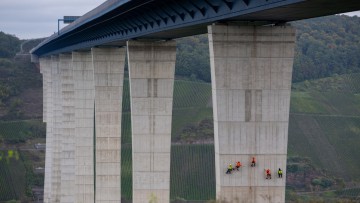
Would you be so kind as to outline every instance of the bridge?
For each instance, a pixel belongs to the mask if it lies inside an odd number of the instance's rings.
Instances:
[[[208,33],[211,65],[213,102],[216,178],[216,198],[221,202],[285,202],[285,178],[265,179],[264,168],[276,172],[280,167],[286,177],[287,142],[292,70],[295,41],[295,30],[287,22],[315,17],[360,10],[360,2],[355,0],[153,0],[109,0],[50,37],[32,50],[32,61],[40,63],[40,70],[43,75],[44,113],[43,118],[47,129],[44,201],[70,203],[121,202],[121,110],[125,59],[127,57],[129,68],[132,132],[133,203],[155,201],[161,203],[170,202],[170,162],[173,89],[176,54],[175,38]],[[224,174],[228,165],[237,161],[245,162],[240,174]],[[253,156],[256,160],[256,166],[249,167]]]

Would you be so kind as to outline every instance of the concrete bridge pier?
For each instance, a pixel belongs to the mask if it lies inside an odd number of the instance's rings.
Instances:
[[[52,168],[51,191],[51,196],[52,202],[60,202],[61,190],[61,163],[62,141],[62,105],[61,82],[61,73],[59,65],[59,55],[51,55],[52,65],[52,83],[53,115],[53,128],[52,151]]]
[[[153,201],[159,203],[168,203],[170,198],[170,164],[171,130],[174,76],[175,70],[176,48],[176,41],[156,42],[149,42],[127,41],[128,52],[130,87],[131,109],[132,133],[132,149],[133,171],[133,203],[141,203]]]
[[[61,158],[61,194],[60,203],[71,203],[75,202],[75,119],[74,88],[74,82],[72,64],[72,54],[70,53],[59,54],[59,66],[61,74],[61,89],[62,101],[61,99],[62,107],[62,140],[61,147],[62,145]]]
[[[94,69],[95,91],[95,123],[96,139],[95,144],[96,156],[95,160],[96,172],[96,189],[95,198],[97,203],[121,202],[121,126],[122,104],[124,70],[125,58],[125,48],[92,48],[92,56]]]
[[[45,161],[45,165],[44,198],[44,203],[50,203],[51,197],[51,183],[52,153],[52,118],[53,120],[52,107],[52,78],[51,57],[44,57],[39,59],[40,63],[41,72],[43,76],[43,99],[44,97],[43,104],[43,119],[46,124],[46,146]]]
[[[287,149],[289,110],[293,59],[294,55],[295,35],[294,29],[289,26],[264,26],[260,27],[252,26],[220,25],[215,24],[208,27],[210,51],[212,83],[214,122],[216,175],[216,198],[222,202],[285,202],[285,182]],[[243,165],[240,171],[234,171],[230,174],[225,174],[228,164],[235,166],[235,161],[240,161]],[[268,168],[272,171],[272,179],[266,179],[264,170]],[[277,178],[277,171],[280,167],[284,173],[284,178]],[[250,166],[252,157],[256,158],[257,162],[255,167]]]
[[[90,51],[84,51],[82,52],[72,52],[72,64],[73,68],[74,90],[75,116],[75,195],[75,202],[80,203],[94,203],[94,104],[94,97],[95,93],[94,88],[94,68],[92,62],[92,55]]]

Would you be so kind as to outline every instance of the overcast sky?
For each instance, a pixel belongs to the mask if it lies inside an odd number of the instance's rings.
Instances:
[[[47,37],[57,31],[57,24],[59,18],[60,20],[64,16],[80,16],[93,9],[105,1],[106,0],[21,0],[23,1],[15,0],[0,0],[0,30],[8,34],[13,34],[22,39],[26,39]],[[354,14],[360,17],[360,11]]]
[[[60,20],[64,16],[81,16],[106,1],[104,0],[19,0],[0,0],[0,30],[8,34],[13,34],[22,39],[26,39],[47,37],[57,31],[57,24],[59,18]]]

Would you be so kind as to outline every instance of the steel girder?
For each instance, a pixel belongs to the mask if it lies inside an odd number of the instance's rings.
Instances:
[[[142,0],[124,0],[120,6],[104,11],[103,14],[95,17],[83,16],[80,23],[73,25],[71,29],[60,31],[59,35],[51,37],[32,50],[32,54],[40,56],[60,53],[89,48],[94,46],[107,45],[114,45],[119,46],[124,45],[126,40],[141,38],[164,40],[197,34],[206,33],[206,26],[214,22],[231,21],[264,21],[268,23],[273,23],[297,19],[289,14],[278,15],[274,15],[268,12],[276,8],[286,8],[295,5],[305,5],[300,7],[300,9],[306,9],[306,5],[313,3],[324,1],[325,0],[150,0],[146,1]],[[308,18],[313,16],[304,16],[298,15],[302,18]],[[355,2],[355,0],[346,0],[344,1]],[[360,8],[360,2],[355,4]],[[335,2],[339,0],[329,0]]]

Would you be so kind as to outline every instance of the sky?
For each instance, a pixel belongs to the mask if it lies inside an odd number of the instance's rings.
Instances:
[[[91,10],[102,4],[106,0],[0,0],[0,31],[14,35],[21,39],[29,39],[47,37],[51,35],[55,32],[57,32],[58,20],[63,18],[63,16],[81,16]],[[60,21],[60,28],[65,26]]]
[[[106,1],[104,0],[20,0],[0,0],[0,31],[14,35],[21,39],[29,39],[47,37],[57,32],[58,19],[62,19],[65,16],[81,16]],[[360,11],[347,14],[350,15],[355,15],[360,16]],[[60,28],[65,26],[60,21]]]

